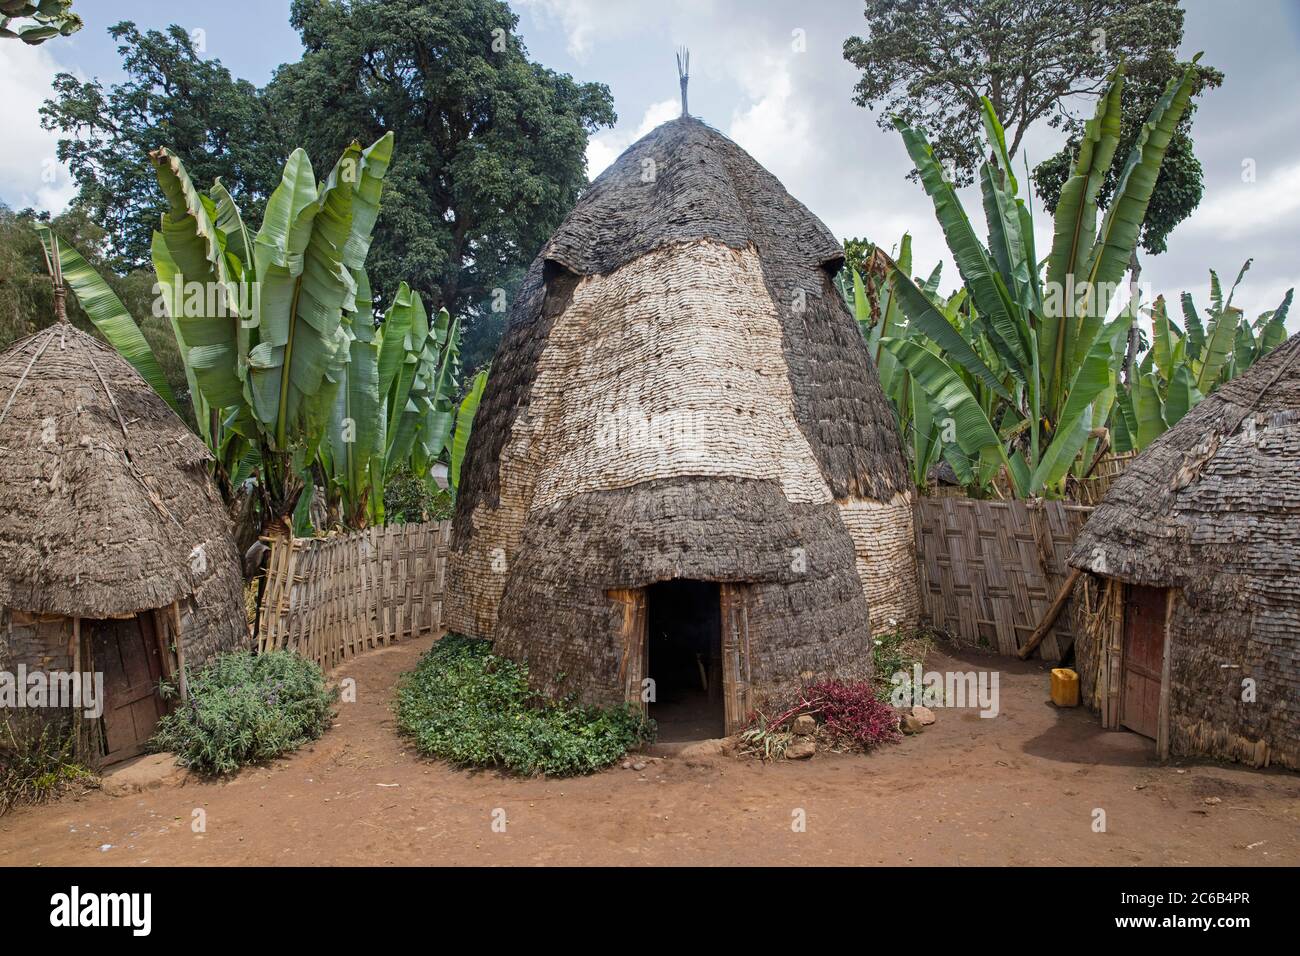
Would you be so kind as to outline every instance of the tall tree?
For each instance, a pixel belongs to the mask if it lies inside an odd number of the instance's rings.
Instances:
[[[1073,134],[1080,128],[1079,112],[1105,89],[1108,74],[1120,59],[1136,62],[1169,58],[1182,38],[1183,13],[1176,0],[865,0],[868,35],[845,40],[844,56],[863,72],[855,88],[855,102],[878,112],[877,121],[882,129],[892,128],[892,116],[926,132],[935,156],[958,185],[968,185],[980,160],[981,97],[987,97],[1006,130],[1008,153],[1014,157],[1028,129],[1040,122]]]
[[[171,25],[166,31],[141,31],[129,20],[110,27],[109,33],[119,44],[126,80],[106,90],[98,79],[83,81],[68,72],[55,75],[54,96],[41,107],[42,126],[60,133],[57,157],[68,165],[79,189],[76,199],[107,232],[109,245],[126,267],[148,264],[151,240],[161,209],[148,152],[163,146],[183,157],[190,171],[206,188],[217,176],[256,220],[268,193],[279,181],[280,168],[289,149],[266,102],[253,83],[235,79],[218,61],[203,58],[182,26]]]
[[[398,144],[368,266],[377,300],[390,299],[401,279],[434,296],[433,308],[444,307],[468,320],[465,343],[467,362],[486,356],[488,343],[476,346],[476,332],[499,328],[500,289],[510,291],[524,268],[575,201],[586,180],[585,150],[589,133],[616,120],[608,87],[597,83],[580,83],[531,61],[515,30],[519,18],[500,0],[352,0],[330,3],[294,0],[290,17],[306,48],[301,62],[279,68],[267,92],[278,114],[298,120],[291,136],[307,148],[314,161],[329,156],[354,137],[365,141],[392,130]]]

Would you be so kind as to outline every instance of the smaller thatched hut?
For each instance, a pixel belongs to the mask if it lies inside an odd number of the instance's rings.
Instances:
[[[1292,338],[1239,378],[1209,396],[1142,454],[1112,488],[1080,534],[1069,563],[1087,572],[1082,628],[1075,647],[1084,700],[1101,713],[1104,727],[1127,728],[1156,739],[1160,755],[1205,755],[1262,765],[1275,764],[1300,769],[1300,338]]]
[[[177,677],[218,651],[241,644],[247,636],[240,565],[225,510],[207,472],[208,449],[116,351],[63,321],[13,345],[0,356],[0,666],[12,688],[19,669],[41,681],[53,675],[103,674],[102,717],[87,717],[77,708],[85,758],[110,763],[140,753],[167,705],[158,691],[159,679]]]

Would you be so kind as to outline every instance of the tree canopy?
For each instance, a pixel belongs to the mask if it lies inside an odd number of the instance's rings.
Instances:
[[[505,316],[501,313],[525,268],[585,187],[587,136],[616,119],[609,89],[600,83],[580,83],[533,62],[514,31],[519,20],[501,0],[353,0],[337,3],[294,0],[290,18],[304,45],[302,60],[280,66],[265,89],[233,77],[218,60],[204,58],[180,26],[142,32],[130,21],[113,26],[127,80],[111,87],[62,73],[42,111],[45,127],[60,132],[59,153],[80,188],[75,202],[103,226],[122,270],[147,262],[152,231],[164,206],[145,154],[161,146],[181,157],[196,182],[205,189],[218,176],[255,222],[291,148],[300,144],[322,169],[352,140],[371,142],[385,132],[395,132],[396,148],[367,266],[378,303],[387,303],[402,280],[467,321],[462,357],[471,369],[490,357]]]
[[[58,159],[67,164],[79,188],[74,204],[84,207],[106,231],[110,247],[123,267],[147,266],[152,233],[164,207],[147,155],[161,145],[184,157],[196,180],[208,186],[218,176],[246,210],[258,217],[268,192],[278,182],[280,168],[289,149],[261,94],[252,83],[236,79],[217,61],[202,58],[183,27],[143,31],[127,20],[108,28],[122,57],[126,81],[106,89],[99,79],[81,80],[69,72],[55,75],[54,96],[41,107],[42,125],[61,134],[57,150]]]
[[[1166,59],[1181,41],[1183,14],[1176,0],[865,0],[866,36],[846,39],[843,56],[863,72],[855,88],[855,103],[878,112],[877,125],[890,130],[894,116],[925,132],[937,159],[946,165],[957,185],[969,185],[980,160],[981,97],[987,97],[1006,130],[1009,155],[1015,156],[1028,129],[1039,121],[1073,134],[1081,124],[1076,110],[1086,107],[1105,87],[1108,73],[1121,58],[1134,62]]]

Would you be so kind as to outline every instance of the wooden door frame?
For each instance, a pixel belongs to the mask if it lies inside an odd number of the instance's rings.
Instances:
[[[141,619],[147,619],[152,628],[160,666],[160,679],[170,679],[179,672],[184,685],[184,675],[177,657],[170,650],[167,635],[173,627],[168,608],[143,610],[132,615],[116,615],[99,618],[74,618],[74,627],[76,634],[75,642],[78,649],[78,669],[84,664],[93,673],[96,669],[93,635],[97,624],[108,622],[134,622],[139,628]],[[112,766],[104,763],[106,740],[102,716],[94,721],[91,736],[94,746],[95,762],[101,766]],[[155,691],[165,713],[173,709],[176,704]],[[104,700],[100,702],[105,713],[110,708],[109,689],[105,680],[104,689]],[[181,640],[178,626],[174,632],[178,650]],[[134,755],[112,761],[118,763],[139,755]]]
[[[753,603],[752,586],[746,582],[713,582],[718,584],[720,617],[719,621],[722,662],[722,689],[724,716],[724,735],[731,735],[742,729],[752,706],[752,662],[749,620],[749,612]],[[607,595],[620,611],[620,627],[618,680],[623,689],[624,700],[647,715],[649,710],[641,689],[649,667],[647,587],[606,589]]]
[[[1172,618],[1178,595],[1178,588],[1165,586],[1165,606],[1160,687],[1157,716],[1157,733],[1156,742],[1158,759],[1163,762],[1169,760],[1170,752],[1169,722],[1172,633]],[[1115,670],[1120,686],[1120,698],[1115,709],[1114,724],[1109,729],[1131,731],[1120,723],[1120,718],[1123,708],[1123,690],[1125,659],[1127,644],[1127,617],[1132,583],[1115,581],[1122,589],[1122,611],[1119,622],[1118,664]],[[1105,714],[1103,710],[1103,726],[1105,726]]]

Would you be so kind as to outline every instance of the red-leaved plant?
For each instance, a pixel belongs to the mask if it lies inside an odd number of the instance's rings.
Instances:
[[[808,714],[818,718],[835,742],[851,744],[865,751],[881,743],[899,741],[898,717],[891,707],[877,698],[869,682],[847,682],[831,679],[805,685],[796,703],[767,722],[767,730],[776,730],[799,715]],[[751,714],[751,724],[760,716]]]

